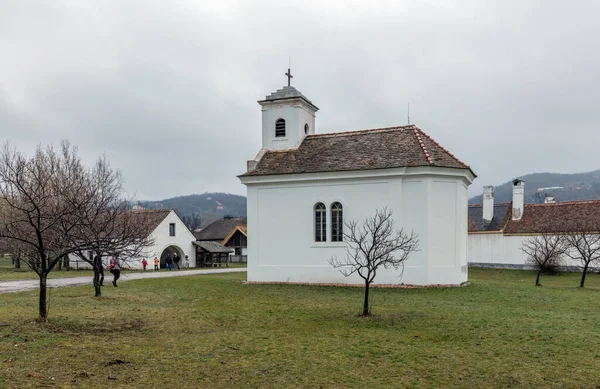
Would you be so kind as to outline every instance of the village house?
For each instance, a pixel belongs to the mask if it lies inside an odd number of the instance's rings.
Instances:
[[[234,262],[245,263],[247,254],[247,243],[246,218],[241,217],[225,216],[199,231],[194,232],[198,253],[198,257],[202,260],[199,262],[207,262],[214,258],[210,254],[215,254],[218,260],[225,260],[228,262]],[[213,242],[209,245],[205,242]],[[224,259],[223,253],[227,254]]]
[[[527,263],[527,257],[521,249],[523,242],[532,237],[546,234],[575,232],[583,226],[600,225],[600,200],[584,201],[556,202],[554,198],[549,198],[542,204],[524,204],[524,180],[513,180],[513,197],[511,203],[494,203],[494,186],[484,186],[483,199],[483,204],[469,206],[468,227],[469,225],[468,250],[469,265],[475,267],[518,268],[531,268]],[[563,265],[567,268],[575,268],[579,266],[577,262],[565,257]]]
[[[346,278],[328,263],[330,259],[347,255],[344,239],[344,222],[354,219],[360,221],[375,214],[377,208],[387,207],[394,212],[395,227],[416,232],[420,240],[419,251],[413,253],[402,271],[379,269],[375,284],[459,284],[467,280],[467,189],[476,176],[471,169],[415,125],[409,125],[348,132],[316,134],[317,105],[289,84],[258,102],[262,111],[262,147],[254,159],[248,162],[247,171],[238,177],[247,186],[248,232],[248,280],[257,282],[362,283],[357,275]]]
[[[196,251],[193,244],[195,237],[174,211],[169,209],[151,210],[135,209],[137,210],[127,211],[134,215],[139,214],[144,216],[144,221],[150,223],[148,230],[152,232],[149,235],[149,240],[152,241],[152,245],[144,250],[143,255],[138,258],[129,258],[121,257],[122,264],[123,268],[142,269],[142,259],[146,258],[151,268],[153,259],[156,255],[160,260],[160,266],[164,268],[167,255],[173,256],[176,252],[181,259],[181,264],[185,264],[185,255],[189,255],[191,268],[196,266]],[[69,258],[71,266],[75,268],[90,268],[89,264],[83,261],[73,254]],[[108,267],[111,257],[103,257],[104,266]],[[89,258],[93,258],[93,252],[88,252]]]

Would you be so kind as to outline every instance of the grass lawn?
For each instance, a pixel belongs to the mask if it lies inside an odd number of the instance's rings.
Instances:
[[[600,386],[600,276],[589,274],[586,289],[577,288],[579,273],[542,277],[543,287],[534,287],[535,274],[523,271],[471,269],[469,287],[440,289],[376,289],[372,291],[373,318],[361,318],[362,288],[261,285],[243,285],[245,274],[236,273],[123,282],[118,288],[106,287],[102,299],[93,299],[91,286],[51,290],[50,321],[46,324],[36,324],[36,292],[0,295],[0,388],[50,387],[229,388],[593,388]]]
[[[21,269],[14,269],[10,259],[0,256],[0,281],[6,281],[32,279],[39,279],[38,275],[34,272],[23,262],[21,264]],[[58,271],[56,267],[49,275],[48,278],[61,278],[70,277],[93,276],[93,271],[90,269],[77,269],[73,268],[68,271],[64,270]],[[229,266],[235,268],[245,268],[247,264],[234,263],[230,263]],[[123,273],[127,274],[129,272],[141,272],[141,270],[133,270],[123,269]],[[148,265],[148,271],[153,271],[153,265]],[[107,268],[105,271],[105,275],[111,276]],[[185,265],[181,266],[183,270]]]

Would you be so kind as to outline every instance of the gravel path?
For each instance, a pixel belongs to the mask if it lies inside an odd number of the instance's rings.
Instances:
[[[173,271],[167,272],[163,270],[158,272],[151,271],[125,274],[120,277],[118,283],[133,280],[151,278],[159,278],[185,276],[208,274],[215,274],[237,272],[246,272],[246,268],[220,268],[216,269],[189,270]],[[0,281],[0,293],[21,292],[21,291],[34,290],[39,288],[39,279],[34,279],[30,280]],[[85,277],[62,278],[50,279],[47,280],[48,287],[52,288],[73,286],[80,285],[92,285],[93,281],[93,277],[87,276]],[[113,276],[107,270],[105,273],[105,285],[110,286]]]

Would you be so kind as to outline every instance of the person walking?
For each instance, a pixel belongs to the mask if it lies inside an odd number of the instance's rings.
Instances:
[[[154,269],[155,271],[159,271],[159,260],[155,255],[154,262]]]
[[[143,269],[144,273],[146,270],[146,266],[147,268],[148,263],[145,258],[142,261]]]
[[[171,271],[172,269],[173,260],[170,253],[167,256],[165,261],[166,271]]]
[[[114,256],[112,261],[109,267],[110,267],[110,271],[114,276],[112,283],[116,288],[117,286],[117,281],[120,277],[120,262],[117,256]]]
[[[185,255],[185,261],[186,269],[189,269],[190,263],[189,256],[187,255]]]
[[[97,271],[100,277],[99,284],[100,286],[104,286],[103,282],[104,280],[104,271],[102,261],[100,255],[96,255],[93,259],[93,266]]]
[[[173,262],[176,269],[179,270],[180,270],[180,264],[179,266],[180,259],[181,259],[177,253],[175,253],[173,258]]]

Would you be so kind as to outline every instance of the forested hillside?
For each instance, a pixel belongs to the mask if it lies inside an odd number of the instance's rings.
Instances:
[[[600,199],[600,169],[585,173],[566,174],[548,173],[535,173],[517,177],[525,181],[525,203],[531,203],[542,202],[544,197],[547,195],[556,197],[556,201],[562,202],[567,201]],[[512,198],[512,182],[510,181],[501,185],[495,186],[495,202],[509,202]],[[469,199],[469,204],[478,204],[482,203],[482,194]],[[553,189],[544,189],[546,188],[555,188]]]
[[[246,197],[238,195],[223,193],[205,193],[203,194],[196,194],[171,198],[158,201],[140,201],[139,204],[147,209],[158,209],[163,208],[174,209],[178,214],[188,225],[192,229],[203,227],[224,216],[228,215],[246,217]]]

